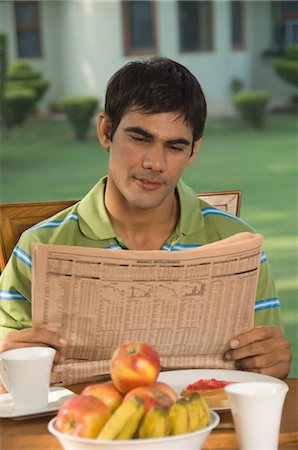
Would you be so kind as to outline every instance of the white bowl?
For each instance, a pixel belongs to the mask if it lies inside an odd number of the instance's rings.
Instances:
[[[48,427],[49,432],[56,436],[65,450],[150,450],[179,450],[185,449],[190,450],[201,450],[206,439],[210,433],[219,423],[219,417],[217,413],[211,410],[209,411],[210,417],[209,425],[205,428],[194,432],[170,436],[162,438],[121,440],[101,440],[75,437],[67,434],[62,433],[56,430],[54,425],[55,425],[56,418],[54,418],[49,422]]]

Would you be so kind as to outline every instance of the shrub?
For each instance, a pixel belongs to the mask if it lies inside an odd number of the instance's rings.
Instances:
[[[294,44],[286,49],[285,53],[283,57],[279,58],[275,61],[275,70],[279,76],[289,83],[297,87],[298,87],[298,44]]]
[[[73,128],[75,132],[75,137],[78,139],[85,139],[93,116],[99,104],[99,99],[95,97],[91,96],[69,96],[61,98],[58,103],[58,107],[65,113]]]
[[[40,79],[42,75],[40,71],[31,67],[28,62],[21,60],[16,60],[9,68],[8,75],[8,79],[12,81],[19,81],[36,79]]]
[[[244,86],[244,81],[242,79],[235,77],[233,78],[232,78],[230,83],[231,87],[231,90],[233,94],[235,94],[243,90]]]
[[[42,72],[33,68],[26,62],[21,60],[17,60],[10,66],[8,72],[7,76],[8,86],[14,88],[28,89],[32,89],[35,93],[35,103],[37,103],[42,97],[51,84],[42,78]]]
[[[10,88],[5,91],[3,101],[3,111],[7,127],[9,128],[13,126],[22,124],[27,116],[34,106],[35,100],[35,92],[31,89],[14,89]]]
[[[234,96],[234,103],[236,108],[239,112],[242,118],[247,121],[255,128],[263,128],[265,120],[266,108],[269,98],[268,92],[264,91],[244,91],[239,93]]]
[[[275,69],[279,76],[285,80],[287,82],[293,85],[298,87],[298,61],[284,59],[280,59],[276,61],[275,65]]]
[[[42,73],[39,71],[33,68],[25,61],[17,60],[9,68],[7,74],[3,97],[3,112],[4,120],[8,128],[22,124],[25,120],[29,112],[35,108],[36,104],[41,98],[50,85],[48,81],[42,79]]]
[[[1,130],[2,132],[5,128],[5,123],[4,110],[3,112],[4,106],[4,92],[6,79],[7,69],[7,36],[4,34],[0,34],[0,122]]]

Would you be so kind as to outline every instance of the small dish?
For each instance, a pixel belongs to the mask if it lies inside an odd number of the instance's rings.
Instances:
[[[69,398],[75,395],[72,391],[62,387],[51,387],[49,390],[49,403],[47,408],[40,410],[21,410],[15,411],[12,398],[9,393],[0,395],[0,418],[9,418],[19,420],[23,419],[27,419],[31,417],[43,416],[55,414],[60,408],[63,403]]]
[[[208,369],[189,369],[183,370],[179,370],[165,371],[160,373],[158,380],[169,384],[176,392],[179,395],[186,386],[200,379],[210,379],[214,378],[218,380],[237,382],[247,382],[251,381],[270,382],[276,382],[284,385],[285,383],[281,380],[271,376],[246,371],[234,370]],[[218,412],[224,412],[231,409],[228,407],[217,406],[217,407],[210,408]]]

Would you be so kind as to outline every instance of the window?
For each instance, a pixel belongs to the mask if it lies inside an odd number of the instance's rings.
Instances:
[[[275,42],[279,47],[283,48],[298,42],[298,3],[295,1],[287,1],[283,0],[281,1],[273,2],[274,28],[274,38]]]
[[[180,47],[180,52],[203,51],[207,51],[212,50],[213,44],[212,1],[192,1],[184,0],[178,2],[179,31]]]
[[[39,5],[37,1],[15,1],[15,8],[16,31],[17,43],[17,49],[18,57],[29,58],[41,56],[40,35]]]
[[[244,6],[243,1],[235,0],[230,2],[231,8],[231,24],[232,30],[231,28],[232,38],[232,46],[233,50],[240,50],[244,49]]]
[[[123,1],[122,4],[123,12],[124,32],[125,54],[129,55],[136,54],[143,54],[156,53],[156,41],[155,18],[155,2],[143,0],[144,1]]]

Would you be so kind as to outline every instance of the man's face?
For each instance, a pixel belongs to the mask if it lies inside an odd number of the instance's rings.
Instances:
[[[191,129],[177,113],[167,113],[147,114],[139,111],[129,110],[122,118],[112,140],[107,139],[104,143],[100,137],[101,144],[109,150],[108,189],[128,206],[140,209],[150,209],[159,207],[172,196],[178,181],[185,167],[191,164],[197,152],[199,145],[199,141],[194,142],[194,148],[192,154],[193,138]],[[102,128],[109,127],[107,120],[103,118]],[[108,128],[105,135],[108,136]]]

